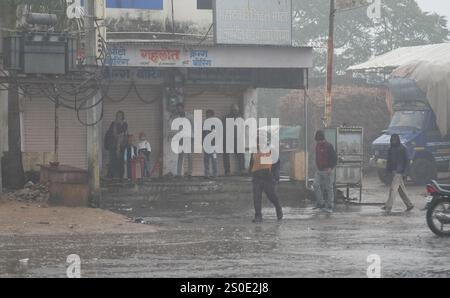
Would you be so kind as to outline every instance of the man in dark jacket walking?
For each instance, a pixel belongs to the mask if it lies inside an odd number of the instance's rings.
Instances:
[[[327,213],[332,213],[334,208],[334,197],[333,174],[333,170],[337,164],[337,157],[336,152],[332,145],[326,141],[323,131],[318,131],[315,136],[316,144],[316,161],[317,171],[314,180],[314,190],[316,198],[316,205],[314,209],[324,209]],[[324,190],[326,193],[326,199],[324,202]]]
[[[409,198],[407,194],[406,189],[404,182],[404,178],[406,175],[410,162],[408,156],[407,150],[401,143],[400,138],[398,134],[393,134],[391,137],[391,145],[388,154],[387,164],[386,169],[389,174],[393,174],[393,178],[389,194],[389,198],[385,205],[382,209],[386,211],[387,214],[390,214],[396,197],[397,192],[399,192],[400,196],[407,207],[406,211],[408,212],[412,210],[414,207]]]

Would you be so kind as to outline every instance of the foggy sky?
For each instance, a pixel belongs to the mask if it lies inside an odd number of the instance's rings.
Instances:
[[[450,1],[448,0],[416,0],[420,7],[425,11],[435,12],[441,15],[442,15],[446,16],[448,21],[450,22]]]

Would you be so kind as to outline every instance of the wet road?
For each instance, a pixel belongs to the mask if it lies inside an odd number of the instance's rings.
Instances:
[[[0,236],[0,277],[66,277],[66,256],[77,253],[81,258],[82,277],[366,277],[368,255],[377,254],[381,259],[381,273],[383,277],[450,277],[450,239],[441,239],[434,236],[426,226],[424,212],[417,210],[408,215],[401,212],[389,217],[383,215],[377,206],[351,206],[339,205],[337,212],[331,215],[313,211],[306,201],[284,202],[285,220],[280,223],[276,221],[274,211],[268,203],[264,210],[265,223],[258,225],[250,223],[253,213],[250,198],[246,201],[233,196],[227,199],[211,200],[200,198],[175,199],[162,202],[151,202],[132,200],[125,203],[121,200],[110,201],[108,207],[133,217],[142,217],[150,223],[158,225],[161,229],[158,233],[144,235],[44,236],[25,237],[19,236]],[[382,202],[385,198],[386,189],[377,182],[368,181],[364,195],[364,202]],[[412,187],[409,191],[418,208],[423,207],[424,188]],[[30,258],[27,265],[20,265],[18,259]],[[397,210],[401,211],[403,206],[397,201]]]

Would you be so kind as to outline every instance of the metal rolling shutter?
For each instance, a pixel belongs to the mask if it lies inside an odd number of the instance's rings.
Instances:
[[[116,112],[120,110],[124,112],[129,129],[129,134],[134,135],[136,142],[140,132],[144,132],[147,136],[152,148],[151,158],[154,163],[160,156],[162,152],[161,148],[162,144],[162,97],[160,87],[148,85],[138,85],[137,90],[146,102],[143,102],[136,94],[137,93],[132,90],[125,99],[124,97],[129,89],[130,83],[119,83],[111,87],[108,93],[110,98],[105,99],[104,106],[103,131],[102,137],[104,137],[111,123],[115,118]],[[106,174],[108,162],[108,154],[104,150],[103,155],[103,174]],[[156,100],[152,103],[146,103],[153,100]]]
[[[37,97],[30,100],[28,99],[24,100],[23,111],[23,132],[24,146],[23,151],[26,153],[37,153],[41,154],[54,152],[54,104],[49,99]],[[85,169],[87,168],[87,160],[86,137],[87,132],[86,127],[78,121],[75,111],[61,107],[59,110],[59,163],[69,165]],[[86,112],[80,112],[80,117],[82,121],[86,121]]]
[[[205,119],[206,110],[210,109],[214,110],[216,117],[222,119],[229,113],[231,105],[235,103],[241,105],[242,101],[243,91],[233,87],[227,87],[225,92],[223,88],[219,90],[213,87],[197,87],[189,86],[185,88],[185,107],[186,111],[192,113],[196,110],[203,110],[203,119]],[[193,176],[204,176],[203,154],[194,154],[193,161]],[[218,155],[218,172],[220,176],[224,174],[222,155]],[[231,170],[233,174],[238,166],[236,160],[232,158],[231,163]],[[186,163],[184,167],[188,167]]]

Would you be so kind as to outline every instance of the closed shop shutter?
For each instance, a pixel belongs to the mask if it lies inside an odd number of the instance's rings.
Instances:
[[[114,121],[117,111],[123,111],[125,114],[126,122],[128,123],[129,133],[135,137],[137,143],[140,132],[144,132],[151,145],[152,149],[151,157],[153,164],[161,157],[162,149],[162,96],[161,87],[149,85],[138,85],[137,90],[142,99],[132,89],[127,96],[130,83],[123,83],[121,84],[116,84],[109,89],[108,96],[104,102],[103,135],[103,139],[110,125]],[[103,155],[103,174],[105,175],[107,171],[108,161],[108,154],[104,150]],[[159,173],[155,173],[157,176]]]
[[[42,161],[42,155],[47,154],[54,155],[54,131],[55,127],[54,106],[53,102],[47,98],[35,97],[30,100],[28,99],[24,100],[23,111],[23,134],[24,146],[23,151],[27,154],[38,154]],[[62,164],[87,169],[87,154],[86,139],[87,131],[85,126],[79,122],[75,111],[70,109],[60,107],[58,111],[59,115],[59,162]],[[86,120],[86,114],[83,110],[80,114],[80,118],[84,123]]]
[[[229,112],[232,104],[237,104],[241,107],[243,92],[239,87],[229,87],[225,90],[211,87],[201,87],[203,86],[195,87],[189,86],[185,88],[185,110],[193,114],[194,110],[203,110],[203,121],[205,118],[206,111],[210,109],[215,111],[215,116],[221,119],[225,118]],[[193,176],[204,176],[203,154],[194,154],[193,159]],[[218,157],[218,169],[219,175],[224,175],[223,158],[221,153]],[[231,169],[232,173],[236,171],[237,167],[237,162],[233,157],[231,160]],[[186,159],[185,161],[185,169],[187,166]]]

